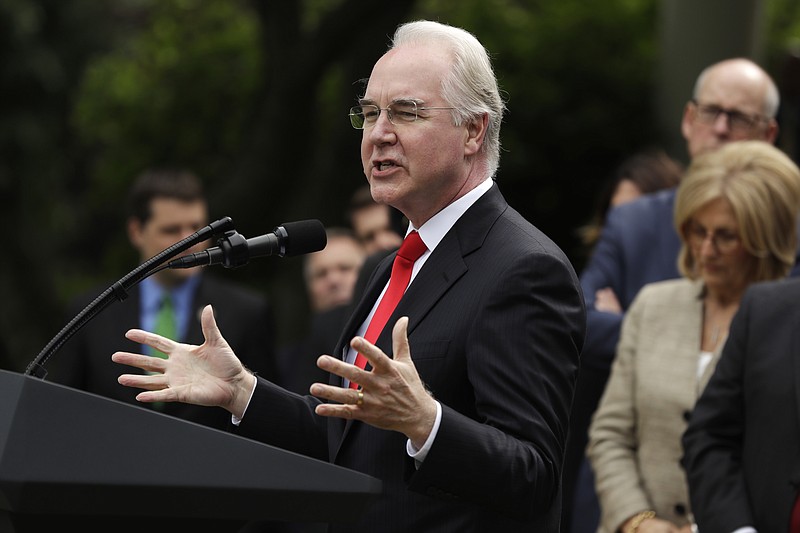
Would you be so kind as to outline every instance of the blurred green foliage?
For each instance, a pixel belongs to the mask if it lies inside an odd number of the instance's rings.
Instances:
[[[216,175],[237,152],[240,138],[246,130],[248,116],[262,79],[258,21],[243,2],[204,2],[200,0],[170,0],[154,2],[147,14],[147,24],[123,46],[95,59],[87,65],[74,105],[74,123],[81,140],[96,149],[90,184],[94,195],[118,197],[124,194],[129,178],[148,166],[192,161],[198,168]]]
[[[109,249],[106,266],[120,273],[132,264],[129,246],[121,238],[120,202],[133,178],[146,168],[158,166],[187,166],[202,175],[222,176],[239,153],[242,138],[250,125],[250,115],[263,79],[258,20],[245,2],[206,2],[199,0],[169,0],[148,3],[141,29],[119,46],[89,62],[77,91],[71,118],[80,141],[92,151],[86,183],[87,217],[109,219],[107,242],[116,242],[116,248]]]
[[[791,50],[796,54],[800,54],[800,3],[795,0],[770,0],[764,4],[766,8],[767,29],[765,42],[767,63],[774,65],[784,59],[787,53]]]

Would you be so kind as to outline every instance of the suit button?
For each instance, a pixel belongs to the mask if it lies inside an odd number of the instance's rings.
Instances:
[[[684,420],[688,423],[690,420],[692,413],[692,411],[690,410],[685,410],[682,415]]]

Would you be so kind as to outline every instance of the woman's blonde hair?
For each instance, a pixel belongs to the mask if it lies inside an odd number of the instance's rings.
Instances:
[[[715,151],[696,157],[689,167],[678,189],[674,213],[674,225],[683,242],[677,264],[682,274],[691,279],[697,278],[695,259],[688,246],[689,225],[697,212],[712,201],[722,198],[730,203],[739,226],[741,242],[745,250],[756,259],[751,282],[775,279],[786,276],[794,264],[798,246],[797,235],[798,214],[800,210],[800,170],[790,158],[774,146],[764,141],[741,141],[727,144]]]

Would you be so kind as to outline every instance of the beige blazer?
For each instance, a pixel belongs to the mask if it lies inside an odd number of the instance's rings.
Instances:
[[[616,532],[625,520],[641,511],[651,509],[660,517],[681,525],[688,524],[689,501],[687,483],[680,461],[682,455],[681,438],[687,426],[688,416],[717,363],[725,339],[720,340],[713,358],[699,379],[697,375],[702,331],[702,283],[682,279],[647,284],[635,298],[624,319],[616,355],[607,386],[591,424],[587,453],[594,471],[596,488],[601,508],[600,532]]]

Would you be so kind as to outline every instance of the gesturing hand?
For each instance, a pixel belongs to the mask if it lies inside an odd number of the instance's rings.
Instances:
[[[323,416],[357,419],[379,428],[398,431],[406,435],[417,448],[421,448],[430,433],[436,417],[436,403],[425,388],[412,361],[407,335],[408,317],[401,317],[395,325],[392,332],[394,359],[390,358],[378,348],[361,337],[356,337],[350,342],[353,349],[364,355],[372,366],[371,370],[367,371],[325,354],[318,359],[318,367],[361,385],[361,391],[318,383],[313,384],[309,392],[316,396],[339,404],[325,403],[316,406],[316,413]]]
[[[221,334],[215,321],[211,305],[203,309],[201,321],[205,342],[200,346],[178,343],[162,336],[137,329],[128,330],[126,337],[132,341],[150,346],[168,355],[168,359],[126,352],[117,352],[112,355],[113,362],[140,368],[151,375],[123,374],[118,379],[119,383],[126,386],[145,389],[135,397],[142,402],[181,402],[207,406],[221,406],[240,418],[244,410],[256,378],[245,369]]]

